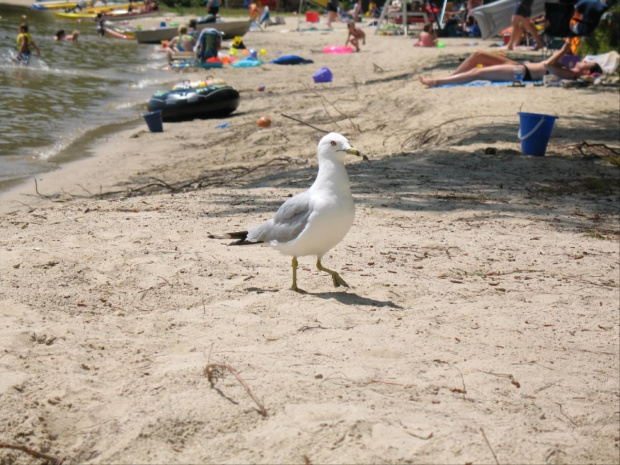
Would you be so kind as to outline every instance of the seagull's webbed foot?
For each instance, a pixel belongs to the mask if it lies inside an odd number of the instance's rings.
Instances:
[[[317,261],[316,265],[319,270],[322,271],[329,273],[332,277],[333,283],[335,287],[343,286],[345,287],[349,287],[349,286],[340,275],[336,272],[332,270],[325,268],[321,263],[320,259],[317,259]]]

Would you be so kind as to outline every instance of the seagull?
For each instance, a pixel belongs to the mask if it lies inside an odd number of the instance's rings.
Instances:
[[[335,287],[350,287],[337,272],[324,267],[321,261],[324,255],[346,236],[354,220],[355,210],[348,177],[344,164],[347,154],[361,156],[360,151],[352,147],[346,137],[333,132],[321,138],[317,148],[319,165],[317,177],[310,188],[288,199],[278,210],[272,219],[247,231],[228,233],[222,236],[209,235],[210,238],[223,239],[237,239],[228,245],[242,245],[262,243],[268,243],[275,249],[285,255],[292,256],[292,284],[291,289],[297,292],[303,292],[297,285],[298,256],[317,256],[316,266],[319,270],[330,274]]]

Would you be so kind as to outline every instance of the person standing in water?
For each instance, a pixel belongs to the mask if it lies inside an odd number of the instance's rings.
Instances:
[[[18,54],[15,59],[16,61],[20,61],[27,64],[29,62],[31,55],[31,47],[35,49],[39,58],[41,55],[41,53],[28,31],[28,26],[26,23],[22,23],[19,27],[19,32],[16,40],[18,49]]]

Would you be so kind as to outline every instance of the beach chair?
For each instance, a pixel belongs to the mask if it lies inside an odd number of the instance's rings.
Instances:
[[[546,26],[542,34],[542,39],[546,46],[547,51],[552,50],[556,50],[562,47],[565,39],[574,37],[574,33],[571,31],[570,24],[571,20],[574,15],[574,2],[570,1],[565,1],[561,3],[545,3],[545,14]],[[546,58],[546,51],[543,51],[543,58]]]
[[[561,48],[565,38],[569,38],[579,41],[576,38],[587,36],[593,33],[598,26],[602,16],[608,9],[607,5],[597,0],[580,0],[576,3],[572,0],[561,0],[560,3],[545,3],[545,13],[547,24],[543,34],[546,38],[548,50]],[[545,58],[545,52],[542,57]]]
[[[198,67],[203,68],[223,68],[222,61],[217,60],[219,51],[221,47],[222,39],[220,32],[212,28],[206,28],[201,30],[199,35],[193,52],[187,52],[187,54],[177,54],[179,58],[178,60],[173,59],[172,68]]]

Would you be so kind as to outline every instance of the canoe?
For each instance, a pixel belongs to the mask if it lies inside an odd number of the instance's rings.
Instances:
[[[148,102],[148,112],[161,110],[163,121],[183,120],[197,118],[214,118],[226,116],[237,109],[240,97],[239,92],[231,86],[223,85],[192,88],[191,86],[169,91],[163,91],[155,93]]]
[[[102,12],[106,21],[110,21],[127,20],[142,17],[146,17],[159,15],[160,11],[152,11],[143,13],[139,11],[128,13],[126,9],[120,10],[110,10]],[[58,18],[75,20],[78,19],[93,19],[97,17],[98,12],[55,12],[54,16]]]
[[[122,39],[127,40],[135,40],[135,35],[133,31],[130,31],[118,30],[108,27],[104,27],[104,31],[106,36],[114,38]]]
[[[231,21],[223,22],[205,23],[197,25],[197,30],[200,31],[205,28],[212,28],[222,32],[226,39],[238,36],[242,36],[247,33],[250,27],[251,21],[247,20]],[[140,43],[160,43],[164,40],[172,40],[178,33],[178,27],[167,27],[165,28],[147,29],[135,31],[136,40]]]
[[[62,9],[73,8],[77,6],[77,1],[70,2],[64,1],[45,1],[41,2],[34,2],[31,7],[32,9],[41,10],[49,10]],[[91,6],[93,1],[88,1],[86,6]]]

